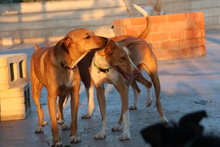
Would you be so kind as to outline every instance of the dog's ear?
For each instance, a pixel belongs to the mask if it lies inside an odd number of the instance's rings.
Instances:
[[[161,123],[157,124],[147,127],[142,130],[141,129],[141,134],[143,138],[145,141],[145,142],[149,143],[154,147],[162,147],[163,145],[164,136],[165,138],[168,131],[169,132],[165,125],[163,124],[159,124]]]
[[[73,41],[72,38],[68,37],[65,37],[64,40],[64,44],[67,49]]]
[[[113,40],[109,40],[111,41],[108,41],[108,43],[106,47],[105,48],[105,54],[110,55],[111,55],[115,47],[115,42]]]
[[[135,40],[137,41],[128,42],[127,46],[126,44],[127,48],[131,48],[141,43],[140,42],[139,40]]]
[[[204,111],[200,111],[188,114],[182,117],[179,122],[179,126],[194,125],[199,125],[199,121],[200,122],[202,118],[207,117],[206,111],[202,110]]]
[[[35,50],[39,48],[39,47],[36,43],[34,47]]]
[[[69,54],[69,52],[68,48],[72,42],[72,39],[70,37],[66,37],[64,38],[57,43],[57,46],[60,46],[65,52]]]

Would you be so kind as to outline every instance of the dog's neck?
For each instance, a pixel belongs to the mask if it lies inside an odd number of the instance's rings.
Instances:
[[[112,68],[110,64],[106,61],[106,57],[104,52],[104,48],[103,50],[100,50],[95,53],[93,60],[93,64],[97,67],[101,69],[108,69]]]
[[[75,52],[73,53],[69,53],[67,49],[61,44],[63,44],[62,42],[58,42],[56,46],[54,48],[54,53],[55,57],[58,62],[63,68],[71,70],[75,69],[76,65],[86,54],[87,53],[82,54],[82,53]]]

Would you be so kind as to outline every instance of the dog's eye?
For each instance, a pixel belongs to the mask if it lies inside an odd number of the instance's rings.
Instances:
[[[83,39],[90,39],[92,37],[88,35],[89,36],[87,36]]]

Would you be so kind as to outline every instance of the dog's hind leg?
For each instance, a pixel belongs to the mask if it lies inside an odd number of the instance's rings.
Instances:
[[[70,129],[70,125],[66,124],[63,113],[63,109],[65,109],[63,107],[66,100],[67,102],[69,94],[68,96],[68,94],[66,95],[59,96],[58,111],[58,118],[57,122],[59,123],[63,130],[69,130]]]
[[[160,101],[160,96],[161,88],[159,79],[158,75],[157,66],[155,65],[151,67],[149,67],[145,64],[143,64],[142,63],[141,68],[144,68],[146,72],[147,72],[150,77],[153,84],[155,90],[156,100],[156,104],[157,110],[163,123],[167,124],[168,122],[168,121],[164,115],[163,112],[162,107]]]
[[[33,100],[36,106],[36,110],[38,115],[38,126],[35,131],[35,133],[43,133],[44,131],[44,127],[49,123],[45,122],[44,121],[44,115],[43,110],[40,103],[41,92],[43,85],[36,79],[31,81],[32,83],[32,94]]]
[[[53,142],[52,140],[53,145],[51,146],[60,146],[58,147],[62,146],[62,142],[60,140],[59,131],[57,122],[56,117],[56,111],[57,105],[56,103],[57,97],[56,93],[54,93],[50,92],[54,90],[51,88],[52,89],[47,88],[48,92],[48,107],[50,118],[51,126],[52,138]]]
[[[129,110],[136,110],[137,108],[138,97],[141,91],[137,84],[135,80],[133,80],[131,84],[134,95],[134,102],[133,106],[131,106],[130,105]]]
[[[91,65],[91,60],[90,62],[85,59],[81,60],[78,64],[79,69],[81,78],[81,80],[83,83],[85,87],[87,96],[88,108],[87,114],[86,114],[80,117],[83,119],[88,119],[92,117],[92,115],[94,107],[94,92],[93,85],[90,74],[89,67],[88,65]],[[89,56],[88,54],[87,56]]]
[[[120,130],[121,122],[122,120],[123,124],[123,129],[124,127],[122,134],[120,136],[119,140],[121,141],[130,140],[130,126],[129,109],[128,107],[129,103],[128,91],[129,87],[123,82],[125,81],[118,81],[118,84],[114,84],[115,88],[117,89],[120,94],[122,106],[121,111],[121,116],[119,122],[119,126],[114,127],[112,130],[116,128],[116,129]],[[120,79],[123,80],[125,79]]]
[[[151,105],[152,101],[152,92],[151,94],[152,83],[148,81],[144,76],[143,78],[143,76],[141,73],[137,75],[134,79],[134,81],[138,81],[140,83],[144,85],[147,91],[147,99],[146,106],[149,107]]]
[[[94,107],[94,89],[92,84],[89,85],[91,86],[86,86],[85,84],[86,90],[86,91],[88,102],[88,109],[87,114],[86,114],[80,117],[83,119],[88,119],[92,117],[92,115]]]
[[[107,124],[106,113],[106,101],[104,93],[104,84],[99,84],[95,85],[96,88],[98,101],[99,105],[102,118],[102,127],[100,131],[94,136],[94,139],[98,140],[100,139],[104,139],[106,135]]]

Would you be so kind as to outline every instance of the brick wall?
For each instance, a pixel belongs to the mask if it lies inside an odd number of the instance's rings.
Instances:
[[[152,28],[149,35],[146,40],[153,45],[153,50],[158,59],[161,60],[167,59],[184,58],[202,56],[206,55],[205,40],[205,33],[204,16],[204,12],[195,12],[191,13],[185,13],[175,14],[156,16],[152,16]],[[137,36],[142,33],[146,25],[146,21],[144,17],[138,17],[134,18],[118,19],[114,20],[114,24],[115,28],[114,28],[116,36],[125,35],[133,35]]]
[[[145,8],[148,4],[148,0],[116,0],[112,1],[94,0],[69,0],[69,1],[40,2],[30,3],[12,4],[8,4],[0,5],[0,44],[2,44],[2,40],[5,40],[9,42],[13,41],[13,43],[28,42],[34,42],[55,41],[62,38],[66,34],[71,30],[76,28],[83,27],[94,30],[96,34],[101,35],[108,37],[115,36],[111,28],[114,19],[130,17],[140,16],[131,4],[135,3]],[[220,13],[219,9],[220,5],[220,0],[161,0],[162,4],[162,9],[166,14],[170,14],[188,12],[200,11],[204,12],[206,29],[220,29]]]

